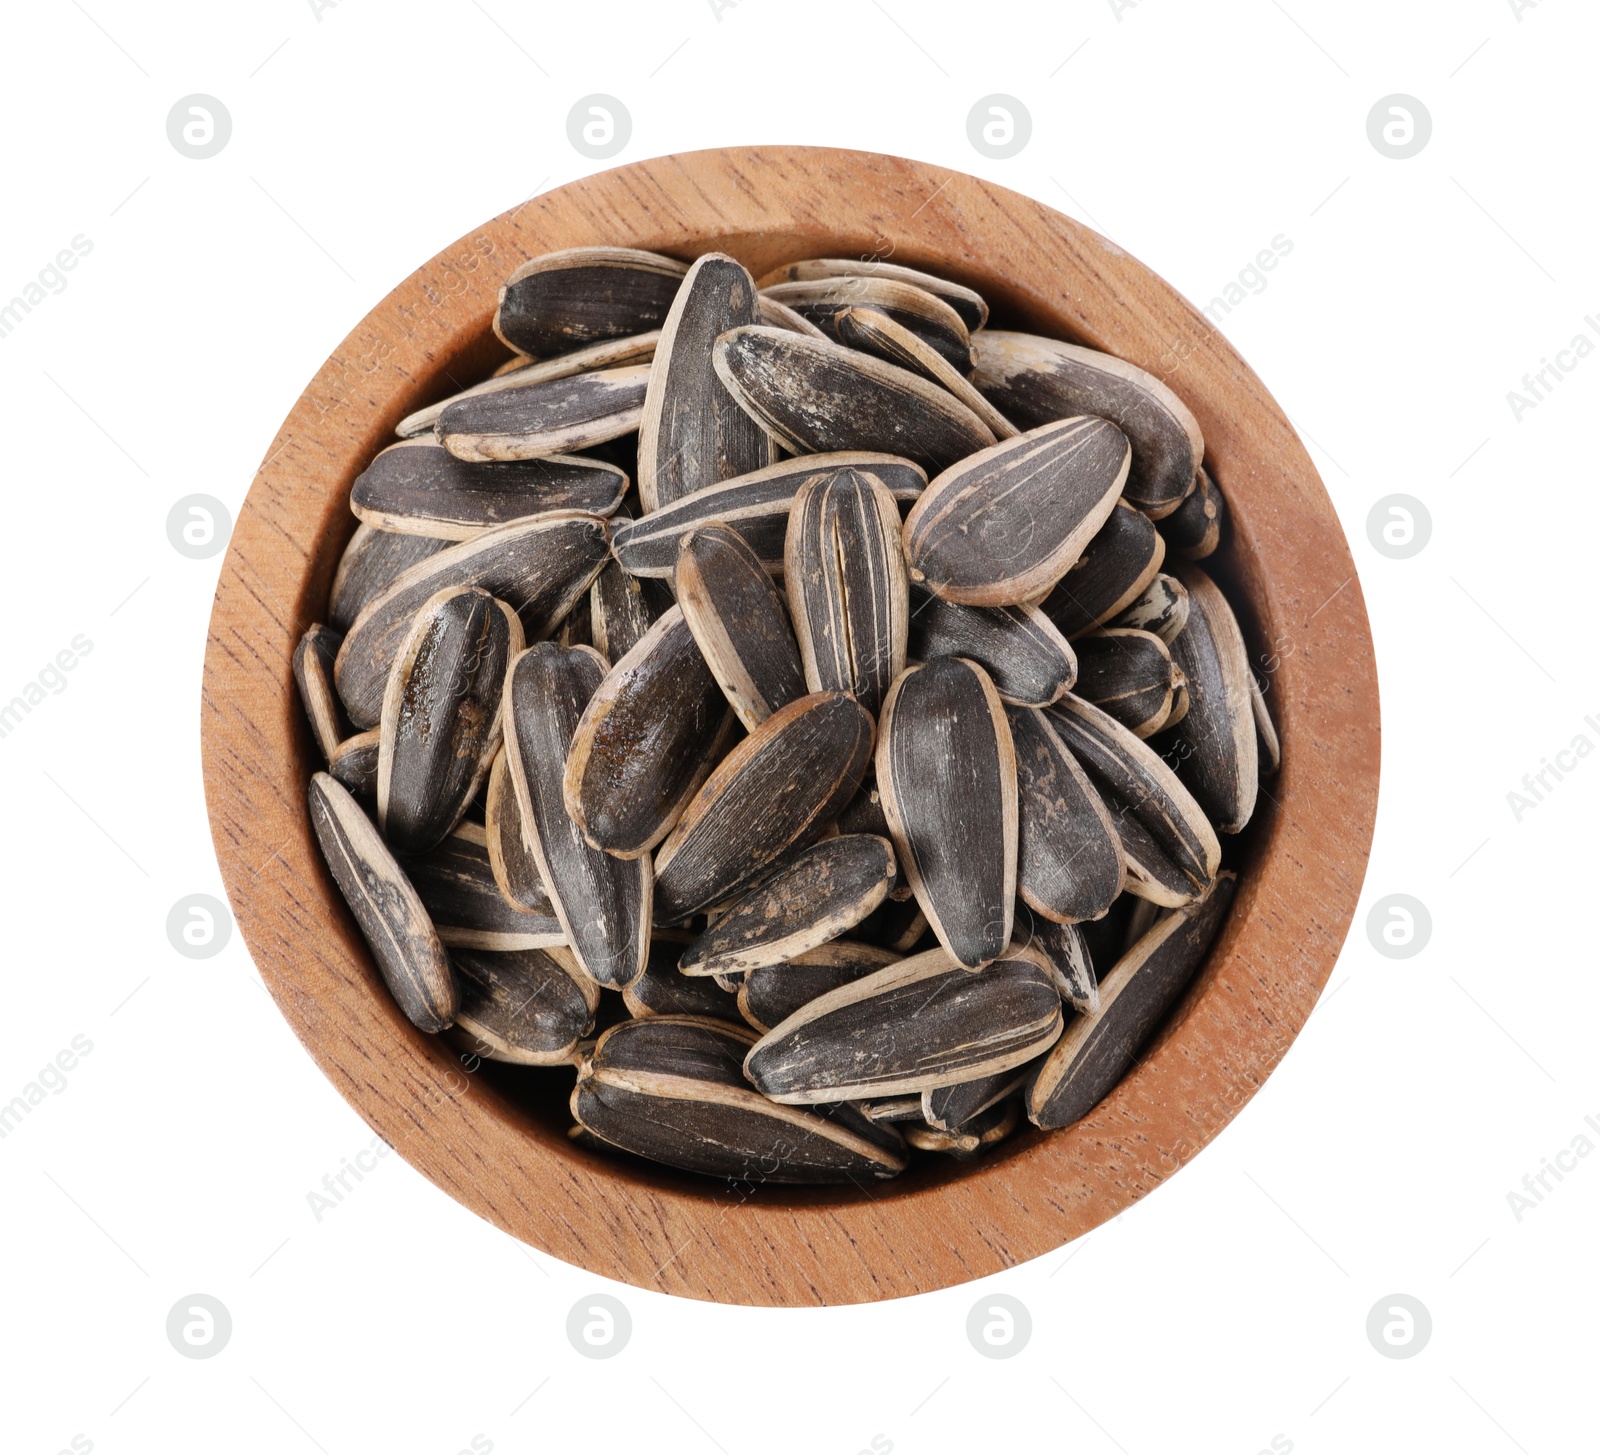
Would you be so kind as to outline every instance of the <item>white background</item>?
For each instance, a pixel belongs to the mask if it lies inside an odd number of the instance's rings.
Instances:
[[[1593,673],[1594,358],[1518,422],[1505,395],[1600,315],[1593,94],[1600,16],[1577,0],[1283,0],[921,4],[859,0],[534,4],[513,0],[176,3],[52,0],[7,10],[0,115],[7,141],[0,300],[24,286],[80,233],[94,250],[0,345],[8,417],[0,701],[19,691],[79,632],[94,650],[0,745],[8,1012],[0,1021],[0,1102],[80,1034],[94,1050],[1,1144],[0,1444],[6,1451],[213,1452],[544,1450],[556,1445],[692,1452],[964,1452],[1017,1446],[1099,1453],[1591,1449],[1599,1157],[1583,1159],[1518,1219],[1506,1196],[1600,1117],[1595,957],[1586,923],[1599,762],[1587,758],[1518,823],[1505,796],[1600,713]],[[605,1284],[484,1226],[392,1155],[318,1222],[306,1196],[372,1138],[291,1037],[237,939],[215,960],[184,960],[167,943],[166,912],[184,894],[220,893],[197,764],[200,666],[217,566],[168,545],[167,510],[193,491],[238,505],[278,423],[325,356],[377,300],[422,261],[500,210],[599,167],[567,143],[567,109],[590,91],[620,97],[634,121],[621,161],[733,142],[824,142],[905,154],[995,179],[1092,223],[1203,304],[1281,233],[1294,250],[1223,325],[1302,430],[1350,536],[1378,647],[1385,723],[1379,832],[1361,910],[1325,999],[1262,1094],[1172,1183],[1076,1245],[981,1284],[887,1305],[798,1312],[721,1308]],[[568,1308],[596,1290],[619,1295],[633,1316],[632,1343],[608,1363],[579,1358],[564,1334]],[[1367,942],[1366,907],[1391,891],[1417,895],[1433,913],[1433,941],[1414,960],[1385,960]],[[1013,1294],[1032,1311],[1032,1343],[1012,1360],[981,1359],[965,1338],[966,1313],[986,1291]],[[215,1359],[180,1359],[164,1335],[168,1308],[198,1290],[228,1306],[235,1332]],[[235,132],[213,160],[181,157],[164,132],[168,108],[191,91],[223,99]],[[1367,111],[1393,91],[1421,98],[1435,127],[1421,155],[1393,162],[1368,144]],[[967,111],[993,91],[1024,101],[1034,135],[1015,159],[989,161],[967,142]],[[1421,555],[1394,562],[1368,544],[1368,510],[1393,491],[1425,501],[1434,535]],[[1433,1338],[1414,1359],[1382,1359],[1366,1338],[1368,1309],[1398,1291],[1431,1311]]]

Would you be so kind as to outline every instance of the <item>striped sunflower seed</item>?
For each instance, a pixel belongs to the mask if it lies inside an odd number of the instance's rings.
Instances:
[[[946,601],[917,586],[911,587],[908,655],[924,662],[940,656],[962,656],[976,662],[988,672],[1003,700],[1010,704],[1044,706],[1058,699],[1076,681],[1077,665],[1075,651],[1043,612],[1032,606],[977,607]]]
[[[1203,467],[1197,474],[1194,489],[1173,512],[1162,520],[1161,529],[1169,544],[1178,554],[1190,560],[1201,560],[1211,555],[1220,543],[1222,529],[1226,519],[1226,507],[1222,493]]]
[[[775,455],[770,437],[726,392],[712,367],[712,346],[722,333],[757,320],[755,283],[743,266],[725,254],[707,253],[690,267],[669,310],[652,364],[640,428],[638,451],[638,486],[646,513],[699,489],[771,465]]]
[[[372,952],[382,980],[409,1021],[423,1031],[437,1032],[451,1025],[457,1011],[458,992],[443,945],[418,894],[369,819],[347,790],[327,773],[314,773],[307,795],[312,826],[327,865]]]
[[[946,391],[915,374],[845,346],[759,325],[736,328],[719,338],[714,349],[715,370],[735,400],[785,448],[797,455],[878,447],[909,459],[926,469],[940,470],[993,443],[993,435],[981,420]]]
[[[1178,765],[1179,776],[1221,833],[1238,833],[1254,812],[1258,786],[1257,733],[1247,653],[1238,623],[1222,592],[1199,567],[1185,566],[1181,574],[1192,600],[1189,620],[1172,645],[1172,655],[1187,677],[1190,705],[1180,730],[1187,749]]]
[[[999,606],[1020,604],[1044,591],[1071,566],[1115,507],[1132,458],[1128,440],[1113,423],[1087,416],[1051,423],[972,454],[932,480],[905,520],[904,541],[913,579],[945,599],[973,605]]]
[[[884,900],[895,875],[895,858],[888,840],[867,835],[839,835],[825,840],[794,856],[768,878],[734,902],[705,932],[684,950],[678,965],[685,975],[702,976],[745,971],[785,963],[823,945],[854,927]]]
[[[812,338],[826,339],[827,335],[813,323],[787,305],[758,292],[756,303],[756,321],[767,326],[780,328]]]
[[[753,1038],[741,1027],[691,1017],[657,1016],[617,1025],[600,1038],[582,1070],[571,1098],[571,1112],[579,1124],[607,1141],[666,1165],[754,1184],[842,1182],[893,1176],[905,1167],[905,1155],[876,1128],[857,1127],[771,1102],[749,1087],[740,1072],[740,1059]]]
[[[1236,877],[1225,871],[1204,899],[1164,916],[1101,978],[1099,1010],[1076,1019],[1038,1068],[1027,1094],[1027,1115],[1038,1126],[1054,1129],[1075,1123],[1092,1111],[1130,1070],[1148,1040],[1199,970],[1233,899]]]
[[[898,955],[906,955],[921,947],[923,941],[931,936],[928,920],[916,898],[912,896],[902,900],[888,899],[856,928],[855,936],[859,940],[894,951]],[[897,852],[897,863],[903,868],[903,861]]]
[[[702,786],[658,852],[655,863],[657,922],[668,925],[738,896],[783,859],[817,842],[858,790],[872,753],[873,719],[857,702],[841,693],[818,693],[797,699],[775,713],[733,749]]]
[[[1156,577],[1164,559],[1165,541],[1146,516],[1123,502],[1118,503],[1069,569],[1059,578],[1042,604],[1042,610],[1068,639],[1075,639],[1114,618],[1138,601]]]
[[[848,469],[812,477],[797,491],[789,520],[784,559],[784,583],[807,684],[813,692],[840,691],[854,695],[870,713],[876,715],[891,684],[905,668],[908,621],[908,587],[900,543],[900,517],[889,489],[871,474]]]
[[[745,728],[752,731],[777,710],[807,693],[805,674],[784,601],[756,552],[736,530],[717,521],[688,531],[680,540],[675,586],[684,619],[708,667]]]
[[[1187,621],[1189,602],[1187,590],[1175,576],[1163,572],[1157,574],[1134,601],[1111,620],[1110,626],[1150,631],[1170,646]]]
[[[1018,893],[1027,906],[1046,919],[1068,924],[1096,918],[1104,913],[1122,890],[1126,868],[1124,849],[1110,812],[1063,739],[1054,720],[1037,708],[1008,709],[1016,764],[1018,801]]]
[[[583,512],[551,512],[491,529],[426,558],[397,576],[366,604],[345,637],[335,667],[335,685],[355,727],[368,728],[379,724],[384,692],[393,662],[417,612],[430,598],[448,587],[479,586],[518,611],[526,641],[542,641],[558,624],[587,589],[607,556],[607,529],[604,519]]]
[[[501,740],[500,702],[511,659],[524,648],[521,623],[509,607],[477,587],[452,587],[438,593],[420,608],[390,670],[381,712],[377,789],[378,824],[387,841],[401,854],[418,854],[436,845],[461,818],[483,784]]]
[[[510,348],[535,357],[560,354],[595,342],[629,336],[662,327],[688,266],[672,258],[640,250],[610,247],[578,247],[541,255],[516,268],[502,287],[493,326],[496,334]]]
[[[642,639],[649,629],[673,604],[672,585],[663,581],[632,576],[614,557],[605,563],[590,588],[589,601],[591,644],[611,663],[619,662]],[[612,518],[611,527],[613,533],[632,516],[623,508]]]
[[[331,775],[358,798],[376,804],[378,758],[381,735],[377,727],[350,737],[338,744],[328,761],[328,769]]]
[[[449,955],[461,991],[455,1026],[465,1049],[488,1060],[535,1066],[570,1063],[577,1042],[591,1031],[600,988],[579,973],[566,951],[556,948],[507,952],[455,949]]]
[[[907,267],[881,261],[875,258],[826,258],[804,260],[784,265],[758,279],[763,291],[786,282],[865,277],[909,284],[933,295],[952,307],[973,334],[985,326],[989,313],[987,303],[976,291],[950,280]]]
[[[1135,506],[1156,516],[1172,511],[1190,490],[1205,450],[1200,426],[1186,405],[1162,381],[1124,360],[1080,346],[1027,334],[987,330],[975,339],[975,384],[1009,417],[1026,428],[1076,415],[1094,415],[1113,421],[1132,442],[1134,462],[1123,492]]]
[[[358,525],[340,560],[331,586],[328,607],[328,620],[333,630],[346,634],[363,609],[405,571],[445,549],[451,543],[443,539],[404,535],[378,530],[364,523]]]
[[[905,1128],[904,1135],[907,1143],[918,1150],[945,1153],[960,1161],[971,1160],[982,1155],[1012,1133],[1020,1122],[1020,1107],[1015,1097],[998,1102],[957,1131],[946,1131],[927,1126]]]
[[[1281,749],[1279,737],[1270,712],[1263,689],[1252,671],[1250,675],[1251,700],[1258,742],[1258,771],[1260,778],[1275,775],[1281,766]]]
[[[536,864],[523,833],[520,812],[503,745],[492,763],[485,798],[485,844],[494,881],[507,903],[516,910],[553,914]]]
[[[623,861],[590,846],[563,802],[563,770],[575,729],[585,706],[599,686],[605,670],[604,660],[590,648],[565,649],[543,642],[520,654],[507,677],[503,711],[507,753],[525,836],[558,919],[581,970],[604,986],[621,989],[643,973],[648,945],[651,904],[651,866],[648,856]]]
[[[1062,924],[1041,916],[1030,918],[1032,928],[1026,940],[1027,947],[1042,955],[1051,972],[1064,1003],[1073,1010],[1087,1013],[1099,1008],[1098,983],[1086,927],[1081,924]]]
[[[840,815],[837,826],[840,835],[866,834],[892,840],[881,798],[873,781],[865,784]],[[896,860],[894,881],[889,892],[891,898],[904,901],[913,898],[911,888],[902,868]]]
[[[968,327],[951,305],[921,287],[897,279],[863,274],[854,276],[799,280],[775,284],[763,290],[766,297],[792,308],[837,342],[849,344],[841,327],[842,316],[853,308],[874,310],[923,342],[964,379],[973,369],[973,356]]]
[[[1010,729],[999,695],[983,669],[963,658],[941,658],[900,675],[884,704],[876,763],[877,784],[896,851],[916,898],[940,942],[961,965],[974,970],[1001,955],[1010,939],[1017,864],[1017,776]]]
[[[704,488],[659,509],[640,520],[618,523],[612,544],[616,558],[630,574],[648,577],[673,577],[683,536],[713,522],[728,526],[747,542],[770,574],[781,574],[788,519],[794,498],[803,482],[815,475],[850,468],[870,472],[887,486],[898,503],[913,502],[927,482],[922,468],[898,456],[868,451],[842,451],[787,460],[742,477]]]
[[[607,674],[587,701],[573,733],[562,780],[564,808],[590,846],[625,860],[645,855],[664,838],[724,752],[734,729],[733,716],[677,605],[672,606]]]
[[[515,908],[500,890],[490,861],[485,828],[464,821],[434,849],[407,862],[406,870],[446,947],[506,951],[549,948],[565,944],[565,933],[546,895],[529,896],[527,908]]]
[[[1076,643],[1080,672],[1074,693],[1104,710],[1143,740],[1167,724],[1173,705],[1175,689],[1186,680],[1182,669],[1175,664],[1168,646],[1154,633],[1130,628],[1107,628],[1082,637]]]
[[[979,974],[970,974],[941,948],[897,963],[813,1000],[760,1039],[744,1059],[745,1074],[760,1092],[778,1102],[796,1104],[885,1097],[969,1081],[1020,1066],[1047,1050],[1062,1032],[1062,1002],[1048,973],[1032,958],[1000,958]]]
[[[520,461],[586,449],[639,429],[652,364],[635,364],[460,399],[443,410],[434,428],[438,440],[454,457],[469,462]]]
[[[738,1011],[747,1023],[763,1034],[820,996],[897,962],[901,958],[898,952],[856,941],[836,940],[779,964],[758,967],[745,974],[737,990]]]
[[[996,1073],[974,1080],[923,1091],[920,1097],[922,1117],[929,1127],[944,1132],[970,1131],[973,1122],[1021,1089],[1030,1074],[1029,1068],[1025,1066]]]
[[[331,764],[341,744],[349,735],[347,721],[333,684],[334,665],[343,635],[319,624],[308,628],[296,646],[292,659],[292,670],[302,705],[310,725],[313,738],[324,759]]]
[[[570,456],[488,464],[467,464],[429,438],[393,444],[378,454],[351,487],[351,509],[358,519],[381,530],[459,541],[469,539],[484,529],[552,510],[574,509],[605,517],[617,508],[629,483],[625,471],[601,461]]]
[[[658,931],[652,936],[646,971],[623,991],[623,1001],[630,1014],[636,1017],[663,1015],[685,1015],[716,1019],[738,1024],[740,1017],[736,992],[727,990],[711,977],[689,977],[679,971],[677,961],[691,937],[668,931]]]

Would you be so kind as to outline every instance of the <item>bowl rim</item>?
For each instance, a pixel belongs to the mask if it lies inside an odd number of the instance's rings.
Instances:
[[[635,162],[540,194],[456,241],[383,298],[324,363],[280,427],[244,499],[222,567],[206,644],[201,720],[206,805],[228,900],[264,983],[311,1057],[370,1126],[424,1175],[479,1216],[558,1259],[642,1288],[728,1303],[804,1306],[873,1300],[941,1289],[1045,1254],[1119,1213],[1196,1155],[1262,1085],[1310,1014],[1351,925],[1371,846],[1379,766],[1379,710],[1373,645],[1356,570],[1330,498],[1285,414],[1218,330],[1166,282],[1099,234],[1036,201],[960,171],[882,154],[816,146],[718,148]],[[502,278],[526,258],[558,248],[605,242],[683,255],[730,251],[758,274],[802,256],[884,257],[983,284],[995,311],[1128,359],[1171,383],[1197,415],[1233,521],[1226,569],[1240,589],[1246,635],[1272,659],[1272,701],[1285,748],[1229,921],[1193,988],[1134,1069],[1087,1119],[970,1168],[848,1193],[729,1186],[647,1170],[578,1149],[552,1127],[531,1122],[490,1080],[399,1015],[318,855],[304,808],[310,753],[289,667],[295,641],[320,614],[336,557],[355,525],[344,504],[349,484],[404,414],[505,354],[488,328]]]

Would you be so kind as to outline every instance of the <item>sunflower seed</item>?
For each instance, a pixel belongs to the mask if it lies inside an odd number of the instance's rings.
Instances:
[[[885,484],[898,502],[914,501],[927,482],[922,468],[901,457],[868,451],[845,451],[792,458],[740,478],[703,488],[637,520],[618,523],[612,546],[617,560],[633,576],[673,577],[682,538],[690,531],[714,522],[733,529],[749,544],[769,574],[781,574],[787,525],[793,500],[803,482],[816,475],[847,468],[869,471]]]
[[[818,997],[899,961],[898,952],[856,941],[836,940],[782,963],[755,968],[745,974],[737,992],[737,1007],[745,1021],[763,1034]]]
[[[1158,905],[1148,900],[1136,900],[1130,913],[1123,941],[1124,954],[1163,917],[1172,912],[1171,908]]]
[[[751,1048],[744,1062],[745,1073],[758,1090],[775,1101],[793,1104],[891,1096],[969,1081],[1020,1066],[1049,1048],[1062,1032],[1062,1002],[1050,977],[1033,959],[1001,958],[978,974],[970,974],[941,948],[900,962],[817,998],[774,1028]]]
[[[330,591],[328,619],[333,630],[347,633],[363,609],[405,571],[447,548],[451,543],[443,539],[403,535],[377,530],[363,523],[358,525],[340,560]]]
[[[675,604],[605,676],[577,719],[562,779],[565,809],[590,846],[625,860],[646,854],[664,838],[724,752],[734,728],[731,712],[679,609]]]
[[[957,1131],[947,1131],[927,1126],[905,1128],[904,1136],[907,1143],[918,1150],[947,1153],[957,1160],[970,1160],[983,1154],[1014,1131],[1020,1120],[1020,1109],[1016,1098],[1000,1100]]]
[[[578,1042],[592,1028],[600,988],[579,973],[566,951],[559,949],[504,952],[458,949],[449,954],[461,993],[455,1024],[457,1030],[472,1040],[471,1052],[487,1059],[524,1065],[544,1066],[568,1063]]]
[[[524,263],[510,275],[501,290],[493,330],[508,347],[536,357],[561,353],[601,340],[636,335],[662,326],[688,267],[677,260],[641,250],[610,247],[576,247],[546,254]]]
[[[331,775],[358,798],[369,801],[375,806],[376,801],[378,760],[381,736],[378,729],[374,728],[350,737],[338,744],[328,761],[328,768]]]
[[[993,443],[993,435],[981,420],[946,391],[915,374],[841,345],[759,325],[733,329],[718,339],[714,349],[715,370],[736,401],[784,447],[796,455],[884,447],[928,469],[940,470]]]
[[[875,258],[851,259],[806,259],[788,264],[774,270],[759,280],[759,286],[765,290],[784,282],[863,277],[888,280],[912,285],[932,294],[952,307],[972,333],[986,325],[989,311],[987,304],[977,292],[953,281],[903,266],[884,262]]]
[[[1180,555],[1190,560],[1205,559],[1217,549],[1226,517],[1226,506],[1221,491],[1203,468],[1197,472],[1194,488],[1172,513],[1162,520],[1161,529],[1169,544]]]
[[[1121,359],[1080,346],[1022,333],[986,330],[974,339],[975,384],[1009,417],[1026,428],[1080,414],[1100,416],[1119,426],[1133,444],[1133,463],[1123,492],[1132,504],[1157,516],[1175,508],[1191,488],[1205,449],[1198,421],[1173,391],[1155,377]]]
[[[724,390],[712,366],[712,348],[717,337],[731,329],[757,321],[755,284],[743,266],[727,255],[708,252],[689,268],[666,319],[650,373],[639,437],[638,484],[644,511],[650,512],[707,485],[752,472],[774,462],[772,439]]]
[[[970,383],[963,371],[921,335],[902,325],[878,307],[850,306],[836,313],[832,326],[838,341],[921,375],[945,389],[983,421],[998,441],[1017,436],[1020,432]]]
[[[736,530],[718,521],[689,530],[680,540],[675,586],[684,619],[704,659],[745,728],[751,731],[778,709],[807,693],[804,671],[783,598],[754,550]]]
[[[690,977],[680,972],[676,962],[690,938],[658,930],[652,937],[645,973],[623,991],[624,1004],[633,1016],[686,1015],[718,1019],[737,1024],[740,1018],[736,992],[727,991],[712,977]]]
[[[912,578],[940,597],[966,604],[996,606],[1021,604],[1049,587],[1075,561],[1115,507],[1132,458],[1127,439],[1116,426],[1102,419],[1080,417],[1046,425],[973,454],[932,480],[906,519],[904,537]]]
[[[827,335],[813,323],[787,305],[758,292],[756,303],[756,321],[767,326],[780,328],[806,336],[819,339],[826,339]]]
[[[1187,621],[1189,606],[1188,591],[1177,578],[1165,573],[1158,573],[1134,601],[1111,620],[1110,624],[1115,627],[1150,631],[1170,646]]]
[[[369,819],[346,789],[327,774],[318,772],[312,778],[307,799],[312,825],[324,858],[374,956],[379,973],[405,1016],[420,1029],[434,1033],[450,1025],[456,1013],[459,995],[443,945],[418,894]]]
[[[1046,711],[1054,730],[1084,769],[1111,814],[1128,859],[1128,888],[1140,896],[1168,905],[1188,903],[1208,890],[1220,864],[1220,846],[1210,822],[1187,788],[1151,748],[1101,710],[1069,694]]]
[[[1027,1093],[1027,1110],[1030,1120],[1044,1128],[1068,1126],[1090,1113],[1128,1072],[1147,1041],[1198,971],[1232,901],[1237,878],[1225,871],[1205,898],[1163,918],[1100,980],[1101,1002],[1098,1012],[1076,1019],[1040,1066]]]
[[[611,663],[619,662],[641,640],[654,622],[673,605],[673,592],[670,583],[638,578],[625,571],[614,557],[605,563],[589,590],[589,610],[592,644]],[[622,507],[611,519],[610,528],[614,535],[621,525],[632,520],[631,513]]]
[[[591,596],[593,589],[592,583],[589,592],[581,595],[560,623],[552,638],[559,645],[566,648],[582,646],[593,647],[593,627],[591,607]]]
[[[726,757],[694,798],[656,856],[656,916],[661,924],[670,924],[739,895],[779,861],[819,840],[858,789],[872,752],[873,719],[856,701],[840,693],[817,693],[796,700],[772,715]]]
[[[1088,953],[1096,984],[1127,948],[1126,931],[1136,910],[1147,902],[1125,890],[1101,919],[1079,923],[1074,927]],[[1037,938],[1033,946],[1049,954],[1046,948]]]
[[[911,587],[908,655],[925,662],[939,656],[963,656],[976,662],[988,672],[1002,698],[1008,703],[1035,706],[1048,705],[1073,686],[1078,668],[1072,647],[1039,608],[1028,606],[974,607],[946,601],[917,586]]]
[[[510,661],[523,647],[522,628],[514,611],[479,588],[445,588],[421,607],[398,653],[386,687],[381,716],[377,792],[378,825],[398,854],[418,854],[436,845],[460,819],[482,785],[500,743],[500,701]]]
[[[932,1128],[943,1132],[970,1131],[972,1122],[1018,1091],[1029,1076],[1028,1068],[1022,1067],[995,1073],[982,1078],[923,1091],[920,1100],[923,1120]]]
[[[333,671],[338,649],[343,639],[341,634],[319,624],[309,627],[296,646],[292,660],[292,670],[302,705],[311,727],[313,738],[325,760],[331,763],[341,743],[348,735],[348,725],[333,685]]]
[[[877,784],[897,854],[918,902],[940,942],[960,964],[974,970],[1001,954],[1010,939],[1017,864],[1017,777],[1010,730],[1003,705],[986,672],[963,658],[941,658],[900,675],[884,704],[876,763]]]
[[[1041,605],[1043,611],[1066,637],[1073,640],[1133,606],[1152,583],[1164,559],[1165,541],[1146,516],[1123,502],[1118,503],[1069,569],[1061,576]]]
[[[1067,923],[1093,919],[1104,913],[1122,889],[1126,867],[1123,847],[1109,811],[1063,739],[1054,720],[1037,708],[1008,709],[1016,762],[1018,801],[1018,893],[1028,907],[1048,920]]]
[[[592,371],[651,361],[661,336],[658,329],[641,334],[602,341],[539,362],[522,355],[509,361],[490,378],[406,416],[397,426],[395,433],[403,439],[432,435],[439,416],[445,409],[462,399],[550,381]]]
[[[868,834],[888,840],[892,839],[880,796],[874,783],[867,783],[840,815],[837,827],[841,835]],[[913,899],[912,890],[902,867],[896,859],[894,877],[889,893],[891,899],[903,901]]]
[[[858,940],[889,949],[899,955],[910,954],[930,932],[927,918],[915,896],[901,900],[889,899],[857,926],[855,933]],[[903,861],[897,852],[897,863],[903,873]]]
[[[610,1142],[666,1165],[751,1183],[820,1183],[892,1176],[905,1166],[904,1154],[887,1148],[878,1128],[872,1135],[816,1114],[774,1104],[749,1088],[741,1075],[739,1058],[752,1040],[744,1028],[692,1017],[657,1016],[618,1025],[600,1038],[571,1095],[571,1112],[580,1124]]]
[[[1080,671],[1075,694],[1107,712],[1141,739],[1148,738],[1165,724],[1172,710],[1175,689],[1185,674],[1177,667],[1166,644],[1151,632],[1126,628],[1108,628],[1081,637],[1076,644]]]
[[[1187,715],[1190,704],[1187,675],[1175,666],[1175,679],[1172,706],[1166,719],[1162,725],[1163,730],[1176,727]]]
[[[507,904],[516,909],[532,912],[553,913],[537,867],[523,833],[520,813],[504,747],[495,756],[491,767],[485,801],[485,843],[493,878]]]
[[[1250,675],[1251,700],[1258,745],[1258,772],[1260,777],[1268,777],[1276,774],[1281,765],[1281,750],[1279,738],[1262,687],[1252,671]],[[1173,723],[1179,719],[1173,718],[1168,721]]]
[[[603,516],[614,512],[629,484],[626,472],[600,461],[571,456],[488,464],[467,464],[431,440],[421,439],[394,444],[379,453],[351,487],[351,509],[360,520],[381,530],[454,540],[468,540],[484,529],[551,510],[572,509]]]
[[[1258,788],[1257,736],[1248,659],[1240,628],[1223,594],[1199,567],[1185,566],[1181,575],[1190,593],[1191,609],[1187,624],[1172,645],[1172,655],[1188,679],[1189,708],[1182,722],[1182,739],[1188,750],[1180,758],[1178,775],[1222,833],[1239,833],[1253,814]]]
[[[579,450],[609,441],[639,428],[652,365],[639,364],[598,371],[462,399],[443,409],[434,429],[439,440],[452,455],[467,462],[518,461]]]
[[[784,580],[807,685],[814,691],[847,691],[875,716],[892,682],[905,667],[908,620],[908,592],[898,510],[886,486],[871,474],[848,469],[812,477],[796,493],[786,536]]]
[[[1028,948],[1040,954],[1050,970],[1063,1001],[1074,1010],[1087,1013],[1099,1007],[1098,983],[1084,925],[1058,923],[1042,916],[1030,917],[1032,928],[1027,940]]]
[[[839,343],[850,343],[841,330],[842,316],[852,308],[873,309],[922,341],[964,379],[974,368],[968,327],[951,305],[921,287],[895,279],[862,274],[857,276],[799,280],[776,284],[763,290],[764,296],[794,309]]]
[[[507,753],[525,836],[554,909],[581,969],[604,986],[621,989],[643,973],[648,945],[651,903],[651,865],[648,856],[623,861],[592,847],[569,815],[563,802],[563,770],[576,725],[605,673],[604,659],[588,648],[563,649],[549,642],[530,647],[515,661],[506,682],[503,712]]]
[[[841,835],[823,841],[793,857],[757,887],[743,895],[682,953],[678,966],[685,975],[707,976],[781,964],[816,948],[853,928],[883,901],[894,878],[895,858],[888,840],[868,835]]]
[[[579,512],[552,512],[482,532],[475,538],[447,548],[404,571],[368,601],[347,634],[336,663],[335,683],[352,721],[358,729],[378,725],[389,671],[416,614],[434,594],[448,587],[477,585],[518,611],[526,641],[540,641],[554,629],[588,587],[607,556],[606,523],[602,518]]]
[[[526,910],[515,908],[500,891],[489,858],[485,830],[479,826],[465,821],[429,853],[407,861],[406,869],[442,940],[447,947],[504,951],[551,948],[565,943],[564,932],[546,895],[532,901]]]

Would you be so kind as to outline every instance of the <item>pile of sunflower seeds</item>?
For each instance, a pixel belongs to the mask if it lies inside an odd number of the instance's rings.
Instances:
[[[506,1073],[500,1084],[531,1102],[569,1093],[575,1143],[742,1182],[831,1182],[896,1176],[919,1152],[971,1159],[1028,1123],[1054,1129],[1080,1120],[1119,1082],[1195,977],[1234,897],[1219,838],[1244,829],[1279,746],[1233,610],[1199,561],[1217,549],[1227,515],[1194,416],[1163,382],[1114,356],[1050,338],[987,328],[988,304],[968,287],[898,265],[822,258],[793,263],[760,280],[718,252],[688,263],[632,249],[586,246],[530,260],[502,288],[494,328],[514,355],[490,377],[410,416],[350,489],[358,526],[334,576],[327,616],[299,642],[292,668],[326,768],[308,790],[314,832],[400,1012],[473,1056],[538,1070]]]

